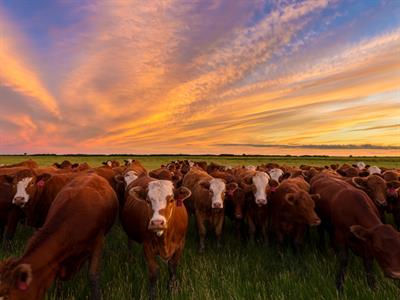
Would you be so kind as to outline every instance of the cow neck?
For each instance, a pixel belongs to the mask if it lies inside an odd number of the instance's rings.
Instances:
[[[48,233],[44,236],[40,236],[36,235],[42,230],[39,229],[35,234],[29,244],[24,254],[19,263],[26,263],[30,265],[32,269],[33,279],[35,281],[40,285],[44,284],[48,284],[55,279],[57,273],[58,265],[58,261],[61,260],[63,255],[69,252],[65,249],[60,248],[60,242],[63,243],[53,238],[57,235],[52,235]],[[51,251],[55,249],[60,249],[61,251],[53,251]]]
[[[35,218],[37,214],[38,209],[40,209],[40,201],[38,200],[42,199],[42,196],[46,187],[37,187],[37,190],[34,196],[28,201],[28,205],[26,205],[22,208],[26,215],[27,215],[29,225],[34,225]]]

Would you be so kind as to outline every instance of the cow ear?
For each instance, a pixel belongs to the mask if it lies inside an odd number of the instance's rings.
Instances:
[[[32,280],[32,270],[30,264],[19,264],[15,269],[13,273],[14,279],[15,279],[16,287],[20,290],[24,291],[28,289],[30,284]]]
[[[234,182],[232,182],[227,184],[226,185],[226,190],[227,194],[231,195],[237,190],[238,186],[238,184]]]
[[[207,191],[210,187],[210,182],[207,180],[203,180],[199,182],[199,185],[205,189],[207,189]]]
[[[103,165],[107,165],[107,162],[102,162]]]
[[[387,182],[387,187],[390,188],[396,189],[400,187],[400,181],[396,180],[391,181]]]
[[[352,225],[351,227],[350,225],[350,230],[353,235],[362,240],[365,241],[368,239],[368,234],[369,236],[368,230],[362,226],[358,225]]]
[[[125,183],[124,178],[125,177],[121,174],[118,174],[114,176],[114,180],[119,183]]]
[[[275,180],[271,179],[270,181],[269,179],[269,183],[270,187],[275,188],[277,188],[279,186],[279,182],[278,182]]]
[[[353,177],[352,180],[353,185],[358,188],[364,190],[368,190],[368,186],[367,181],[365,178],[359,177]]]
[[[281,181],[282,181],[286,179],[290,178],[291,174],[290,172],[285,172],[281,177]]]
[[[2,176],[5,180],[5,182],[3,183],[7,184],[11,184],[13,182],[14,176],[10,175],[4,175],[0,176],[1,178]]]
[[[174,199],[178,202],[183,202],[183,201],[191,196],[191,192],[188,188],[184,187],[179,187],[181,188],[175,189],[174,194]]]
[[[364,167],[367,169],[371,166],[368,164]]]
[[[295,204],[295,194],[293,193],[288,193],[287,195],[286,193],[285,200],[286,200],[288,204],[293,205]]]
[[[39,183],[43,183],[43,184],[47,181],[52,177],[52,174],[48,173],[44,173],[39,175],[38,174],[36,181],[39,185]]]
[[[312,194],[310,195],[312,199],[314,202],[315,203],[317,203],[321,198],[320,194]]]
[[[253,183],[252,178],[253,177],[249,176],[245,178],[245,182],[248,184],[252,184]]]
[[[147,189],[146,189],[141,186],[135,186],[129,190],[129,195],[133,197],[138,197],[142,199],[146,199],[147,197]]]

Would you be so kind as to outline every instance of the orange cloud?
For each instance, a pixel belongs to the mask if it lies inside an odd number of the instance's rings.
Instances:
[[[60,116],[59,108],[55,100],[46,88],[33,68],[29,64],[25,62],[25,56],[20,53],[21,46],[17,47],[17,41],[15,37],[20,35],[12,26],[11,22],[7,21],[6,15],[0,9],[0,24],[1,32],[0,41],[1,45],[0,50],[0,64],[1,68],[0,73],[0,84],[26,96],[26,98],[37,103],[50,113],[56,116]]]

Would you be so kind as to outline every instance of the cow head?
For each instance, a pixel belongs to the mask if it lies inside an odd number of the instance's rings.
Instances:
[[[28,290],[31,284],[32,280],[32,270],[30,264],[22,263],[18,263],[16,259],[10,258],[0,263],[0,299],[7,299],[18,291],[23,292]],[[26,299],[29,295],[25,295],[28,296],[23,298]]]
[[[268,172],[268,173],[271,179],[271,180],[275,180],[276,182],[280,182],[284,173],[284,171],[278,168],[274,168],[272,169]]]
[[[352,178],[353,185],[360,189],[364,190],[375,203],[379,206],[387,206],[386,198],[387,190],[387,185],[384,179],[377,175],[370,175],[367,177],[356,177]]]
[[[382,172],[380,168],[376,166],[372,166],[367,169],[367,170],[369,174],[369,175],[376,174],[381,174]]]
[[[182,206],[182,202],[189,197],[190,197],[191,193],[189,189],[185,187],[181,187],[175,190],[173,184],[170,180],[154,180],[149,183],[147,190],[146,200],[150,205],[153,212],[148,225],[148,229],[154,232],[159,236],[163,235],[164,231],[168,228],[168,223],[170,220],[174,207],[178,206]],[[139,192],[137,188],[130,189],[130,194]]]
[[[28,203],[30,199],[34,198],[37,194],[41,193],[47,181],[51,178],[51,174],[45,173],[37,176],[30,170],[24,170],[17,173],[13,178],[12,186],[13,188],[13,198],[12,203],[18,206],[23,207]]]
[[[214,209],[221,209],[224,207],[225,193],[227,193],[232,194],[237,188],[238,187],[236,183],[232,183],[226,184],[224,180],[219,178],[214,178],[210,180],[208,179],[200,181],[199,184],[203,189],[207,190],[209,194],[209,198],[211,201],[211,207]]]
[[[258,206],[262,206],[267,204],[267,189],[269,186],[269,182],[270,178],[268,174],[264,172],[259,171],[255,171],[254,175],[245,177],[244,180],[241,181],[241,185],[245,192],[252,192],[254,196],[255,202]]]
[[[244,218],[244,212],[246,201],[245,193],[242,188],[237,188],[233,194],[232,197],[232,199],[234,207],[234,217],[239,220]]]
[[[289,193],[285,195],[285,200],[288,205],[294,209],[292,209],[293,215],[293,221],[300,223],[304,223],[312,226],[316,226],[322,222],[315,212],[314,207],[315,209],[315,202],[320,199],[320,194],[314,194],[310,195],[310,194],[304,191]]]
[[[350,230],[355,237],[364,242],[368,250],[372,253],[386,276],[395,279],[400,279],[400,233],[394,229],[391,225],[381,224],[372,228],[368,228],[358,225],[354,225],[350,227]]]
[[[360,170],[362,170],[366,168],[366,166],[364,162],[359,162],[355,165],[352,166],[355,167],[356,167]]]

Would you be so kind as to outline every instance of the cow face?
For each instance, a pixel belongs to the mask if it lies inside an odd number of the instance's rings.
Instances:
[[[211,207],[214,209],[221,209],[224,207],[225,193],[226,192],[230,193],[232,194],[237,187],[237,183],[231,183],[227,185],[226,186],[225,181],[219,178],[214,178],[210,180],[204,180],[198,183],[204,189],[208,190],[209,194],[209,198],[211,199]],[[228,187],[228,191],[227,192],[227,187]]]
[[[311,226],[315,226],[320,225],[321,221],[315,212],[314,207],[315,209],[315,202],[319,200],[320,198],[319,194],[313,194],[311,195],[304,191],[300,191],[302,192],[291,193],[285,194],[285,199],[289,206],[293,207],[293,221],[300,223],[304,223]]]
[[[245,178],[243,186],[245,191],[248,192],[252,191],[252,192],[254,196],[255,202],[258,206],[262,206],[267,204],[267,189],[269,185],[269,182],[270,178],[268,174],[264,172],[258,171],[256,171],[254,175]]]
[[[368,228],[358,225],[354,225],[350,227],[350,231],[359,239],[365,243],[367,248],[371,252],[383,271],[386,277],[389,277],[395,279],[400,279],[400,233],[391,226],[386,224],[382,224],[372,228]]]
[[[371,175],[365,178],[359,177],[355,177],[352,179],[353,185],[365,191],[374,202],[379,206],[387,206],[386,198],[387,190],[387,185],[384,179],[377,175]]]
[[[32,171],[28,170],[24,170],[19,172],[14,176],[12,185],[13,187],[13,198],[12,203],[18,206],[23,207],[29,202],[29,200],[35,197],[37,193],[41,192],[43,189],[47,180],[51,177],[51,174],[47,174],[47,173],[36,176]]]
[[[365,169],[366,166],[364,162],[358,162],[356,165],[356,167],[360,170],[361,170]]]
[[[245,194],[243,190],[243,189],[238,188],[233,194],[234,213],[235,218],[241,220],[239,219],[243,219],[244,215],[245,201]]]
[[[268,172],[271,179],[277,182],[280,182],[281,177],[284,173],[283,170],[282,170],[278,168],[274,168],[272,169]]]
[[[376,166],[372,166],[368,168],[368,172],[370,175],[375,174],[381,174],[381,172],[382,172],[380,168]]]
[[[126,188],[130,183],[134,181],[138,178],[138,174],[134,171],[130,171],[126,172],[123,176],[124,176],[124,180]]]
[[[148,225],[148,229],[154,232],[159,236],[163,235],[164,231],[168,228],[168,223],[172,215],[172,211],[175,206],[181,206],[183,201],[191,195],[190,190],[184,187],[175,190],[171,181],[167,180],[156,180],[149,183],[148,187],[147,196],[147,201],[150,203],[153,213]]]
[[[11,258],[4,261],[0,263],[0,299],[4,299],[13,298],[13,294],[15,297],[15,293],[27,291],[30,287],[32,280],[32,270],[30,265],[25,263],[19,264],[16,260]],[[32,298],[32,295],[26,295],[25,299]],[[39,297],[40,299],[43,295]],[[17,299],[22,299],[21,297]]]

